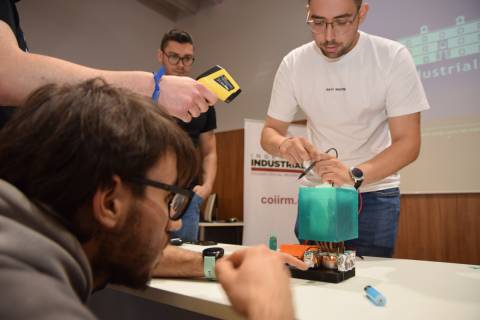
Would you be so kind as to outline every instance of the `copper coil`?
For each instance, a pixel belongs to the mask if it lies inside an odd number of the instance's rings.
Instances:
[[[337,257],[334,255],[325,255],[322,260],[322,264],[325,268],[334,270],[337,269]]]

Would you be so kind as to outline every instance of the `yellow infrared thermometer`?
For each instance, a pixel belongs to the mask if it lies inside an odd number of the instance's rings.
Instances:
[[[242,92],[238,84],[226,70],[218,65],[211,68],[197,77],[197,81],[207,87],[211,91],[216,94],[219,99],[227,103],[231,102],[234,99]]]

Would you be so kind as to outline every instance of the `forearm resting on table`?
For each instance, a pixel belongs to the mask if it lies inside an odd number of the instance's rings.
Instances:
[[[169,245],[164,249],[162,257],[156,265],[152,277],[203,277],[204,274],[203,269],[203,259],[201,253],[183,249]]]

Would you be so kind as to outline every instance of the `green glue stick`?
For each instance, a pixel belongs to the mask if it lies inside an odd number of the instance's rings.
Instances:
[[[270,236],[269,241],[269,246],[270,250],[277,251],[277,238],[274,236]]]

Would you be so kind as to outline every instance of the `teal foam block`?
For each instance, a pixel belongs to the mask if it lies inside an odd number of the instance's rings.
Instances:
[[[358,192],[352,187],[334,187],[321,185],[316,187],[300,187],[298,207],[299,213],[299,238],[303,240],[311,240],[329,242],[339,242],[348,240],[358,238]]]

